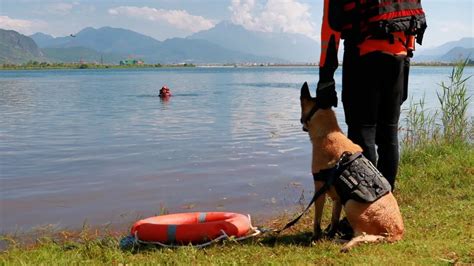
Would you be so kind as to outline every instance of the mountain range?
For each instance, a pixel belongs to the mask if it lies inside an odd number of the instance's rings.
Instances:
[[[15,31],[11,30],[0,30],[0,63],[4,62],[18,63],[25,62],[29,60],[39,60],[44,59],[44,55],[37,45],[34,40],[26,36],[20,34]]]
[[[49,49],[48,52],[59,52],[59,49],[68,49],[81,47],[107,54],[106,58],[124,57],[140,58],[149,63],[181,63],[185,62],[194,63],[237,63],[254,62],[258,63],[271,62],[279,62],[284,63],[293,61],[289,56],[284,59],[276,54],[261,54],[249,52],[242,49],[238,50],[232,49],[202,38],[174,38],[160,41],[133,31],[118,28],[104,27],[99,29],[89,28],[85,28],[75,35],[71,36],[55,38],[51,36],[41,33],[37,33],[30,36],[42,49]],[[53,54],[49,53],[50,58],[58,58]],[[77,62],[77,55],[75,58]]]
[[[451,62],[469,57],[474,58],[474,37],[466,37],[456,41],[451,41],[436,47],[424,49],[416,52],[415,53],[414,61],[419,62]]]
[[[191,40],[199,39],[206,40],[226,48],[244,53],[248,53],[283,59],[289,62],[316,62],[319,55],[320,45],[312,39],[300,34],[284,33],[273,33],[250,31],[241,26],[227,22],[221,22],[214,27],[205,31],[201,31],[190,36],[186,39]]]
[[[185,38],[174,38],[160,41],[148,36],[126,29],[106,27],[97,29],[93,28],[86,28],[74,35],[62,37],[55,37],[42,33],[36,33],[30,36],[26,36],[10,30],[0,30],[0,63],[23,63],[29,60],[59,62],[76,62],[80,61],[116,64],[121,60],[129,58],[141,59],[150,64],[159,63],[165,64],[174,63],[193,63],[198,64],[213,63],[314,63],[318,61],[320,46],[318,42],[301,34],[282,33],[269,33],[250,31],[241,26],[226,22],[221,22],[213,28],[193,34]],[[474,48],[474,38],[464,38],[457,41],[450,42],[434,48],[417,51],[414,60],[418,62],[427,62],[438,61],[449,62],[472,55]]]

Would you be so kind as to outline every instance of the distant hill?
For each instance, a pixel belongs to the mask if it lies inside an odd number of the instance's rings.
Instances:
[[[59,45],[59,44],[63,44],[69,41],[69,39],[64,37],[58,38],[56,38],[50,35],[39,32],[29,36],[30,37],[35,41],[39,48],[41,48]]]
[[[442,55],[448,52],[452,49],[456,47],[473,48],[474,48],[474,37],[466,37],[456,41],[451,41],[436,47],[423,50],[422,50],[421,54],[428,55]]]
[[[444,62],[451,62],[455,61],[464,60],[468,58],[474,60],[474,48],[454,47],[456,48],[453,48],[445,54],[443,56],[439,57],[439,61]]]
[[[43,58],[43,54],[34,41],[34,40],[29,37],[12,30],[6,30],[0,29],[0,63],[14,63],[16,64],[28,61],[29,60],[40,60]]]
[[[316,62],[318,59],[320,47],[319,43],[310,38],[300,34],[280,33],[271,33],[251,31],[245,29],[244,27],[227,22],[221,22],[213,28],[193,34],[187,39],[200,39],[208,41],[231,50],[257,55],[283,59],[290,62]]]
[[[152,53],[161,46],[159,41],[148,36],[129,30],[118,28],[104,27],[97,29],[89,27],[78,32],[74,37],[69,36],[50,39],[44,34],[35,34],[31,36],[36,41],[39,43],[41,48],[60,48],[83,47],[92,49],[101,52],[123,54],[135,54],[139,57]]]
[[[259,63],[272,62],[286,62],[285,60],[277,58],[273,58],[266,56],[257,56],[252,54],[230,50],[204,40],[191,40],[180,38],[166,39],[161,45],[161,49],[157,52],[156,57],[166,61],[167,62],[177,63],[181,62],[202,63],[211,63],[215,62],[222,63],[236,63],[255,62]]]
[[[72,47],[68,48],[43,48],[42,51],[45,57],[48,58],[48,61],[57,62],[72,63],[76,63],[81,61],[88,62],[92,62],[110,64],[117,64],[119,61],[124,59],[124,57],[120,55],[111,53],[101,53],[89,48],[81,47]]]
[[[432,48],[421,50],[415,53],[414,61],[421,62],[432,62],[436,61],[447,62],[452,62],[454,58],[454,60],[460,59],[453,56],[456,51],[453,51],[453,49],[458,50],[457,52],[462,54],[461,49],[465,49],[469,50],[474,48],[474,37],[467,37],[456,41],[451,41],[439,46]],[[466,51],[463,52],[468,55]]]

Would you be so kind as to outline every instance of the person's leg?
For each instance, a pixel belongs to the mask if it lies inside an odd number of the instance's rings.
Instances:
[[[344,108],[346,123],[348,127],[348,138],[362,147],[364,156],[367,157],[375,166],[377,161],[376,146],[376,124],[379,105],[379,97],[378,88],[380,83],[377,71],[377,65],[372,63],[376,55],[370,54],[360,57],[351,53],[346,51],[344,56],[343,67],[343,81],[342,100]]]
[[[347,135],[349,139],[360,146],[363,150],[363,155],[368,159],[376,166],[377,161],[376,144],[375,140],[376,132],[376,125],[361,125],[354,123],[352,124],[348,124],[348,131]]]
[[[393,192],[395,185],[395,180],[398,170],[399,159],[398,138],[398,124],[378,124],[377,126],[376,139],[378,159],[377,164],[377,168],[387,180],[390,184]]]
[[[400,114],[400,109],[404,96],[405,75],[404,70],[404,57],[400,56],[383,55],[380,59],[380,63],[385,69],[383,77],[383,84],[379,91],[381,95],[380,99],[376,133],[376,141],[378,157],[377,168],[389,182],[393,190],[395,187],[395,179],[398,171],[399,159],[398,125]]]

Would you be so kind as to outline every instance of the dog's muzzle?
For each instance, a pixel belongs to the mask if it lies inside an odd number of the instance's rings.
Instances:
[[[308,132],[309,131],[307,125],[307,124],[311,119],[314,115],[320,108],[315,104],[307,115],[308,116],[303,116],[300,120],[301,124],[303,125],[302,129],[304,132]]]
[[[308,132],[307,125],[306,127],[306,122],[303,121],[303,119],[300,119],[300,121],[302,125],[302,129],[304,132]]]

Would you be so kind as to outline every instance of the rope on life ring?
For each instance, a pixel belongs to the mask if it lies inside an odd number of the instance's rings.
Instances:
[[[240,241],[254,237],[260,235],[262,232],[262,230],[252,225],[250,215],[247,215],[248,220],[249,224],[249,232],[245,235],[240,237],[236,237],[232,235],[230,237],[222,228],[220,231],[221,235],[215,238],[203,243],[196,244],[192,244],[193,247],[202,248],[225,239],[231,239],[234,241]],[[120,243],[121,248],[125,249],[143,244],[151,244],[156,245],[167,248],[172,248],[183,247],[183,245],[172,243],[165,243],[161,241],[150,241],[140,240],[138,230],[133,231],[132,228],[132,234],[122,239]]]

